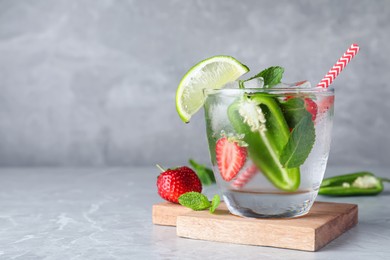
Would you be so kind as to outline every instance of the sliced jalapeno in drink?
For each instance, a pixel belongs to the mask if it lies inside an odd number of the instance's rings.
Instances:
[[[324,179],[319,190],[319,194],[323,195],[336,196],[351,196],[372,195],[376,195],[382,192],[384,188],[383,186],[383,182],[389,182],[390,180],[385,178],[376,177],[372,172],[360,172],[342,175]]]
[[[278,188],[287,191],[294,191],[298,189],[300,184],[300,172],[299,168],[287,168],[283,167],[279,159],[282,151],[289,138],[290,133],[288,125],[280,108],[274,98],[266,94],[259,94],[249,97],[244,97],[230,105],[228,109],[228,117],[233,127],[236,132],[243,135],[243,139],[248,145],[248,153],[251,159],[273,185]]]

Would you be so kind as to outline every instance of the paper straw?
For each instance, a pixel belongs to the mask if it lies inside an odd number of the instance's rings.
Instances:
[[[336,63],[329,71],[322,80],[318,83],[317,87],[326,88],[330,87],[329,86],[333,81],[350,61],[358,52],[360,47],[356,44],[352,44],[350,47]]]
[[[249,182],[254,176],[257,172],[258,171],[257,167],[253,164],[251,164],[251,165],[247,167],[243,173],[241,174],[233,181],[232,186],[236,188],[241,188]]]

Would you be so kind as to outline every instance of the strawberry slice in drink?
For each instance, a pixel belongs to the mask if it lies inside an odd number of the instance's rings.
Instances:
[[[318,107],[318,111],[319,113],[323,113],[327,111],[334,103],[334,96],[327,96],[329,97],[324,97],[319,103]]]
[[[317,104],[311,99],[310,98],[306,98],[304,99],[305,105],[306,110],[312,114],[312,121],[314,122],[317,116],[318,108]],[[294,83],[296,87],[297,86],[300,87],[305,87],[303,86],[308,85],[308,87],[311,87],[310,83],[306,80],[305,80],[303,81],[302,81]]]
[[[304,98],[304,104],[305,108],[312,116],[312,121],[315,122],[315,119],[316,121],[318,111],[318,107],[315,101],[310,98]],[[297,98],[293,96],[288,96],[286,99],[287,102],[290,99]]]
[[[310,113],[311,113],[312,117],[312,121],[315,122],[317,115],[318,111],[318,107],[316,103],[311,99],[309,98],[305,98],[304,101],[306,110]]]
[[[216,158],[219,170],[222,177],[225,181],[229,181],[233,179],[237,175],[244,165],[246,161],[247,153],[247,148],[239,146],[238,142],[230,139],[232,138],[223,137],[217,141],[216,146]]]

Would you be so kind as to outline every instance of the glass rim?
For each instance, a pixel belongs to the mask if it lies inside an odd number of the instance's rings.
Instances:
[[[318,87],[310,88],[302,88],[299,87],[295,88],[241,88],[243,89],[235,88],[225,88],[215,89],[205,88],[203,89],[203,93],[207,95],[221,93],[231,94],[246,93],[244,92],[251,93],[258,93],[281,94],[321,94],[334,95],[335,90],[333,89],[335,88],[322,88]]]

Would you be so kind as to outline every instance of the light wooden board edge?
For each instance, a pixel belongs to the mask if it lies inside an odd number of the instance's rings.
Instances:
[[[226,205],[222,204],[218,209],[226,215],[230,215],[228,219],[221,219],[222,216],[212,215],[205,211],[196,212],[176,204],[166,202],[153,205],[153,212],[152,216],[153,224],[171,226],[177,226],[176,230],[178,236],[195,239],[250,245],[267,246],[308,251],[317,251],[342,234],[357,224],[358,220],[358,207],[354,204],[318,202],[313,213],[326,216],[325,224],[315,223],[304,227],[288,224],[292,222],[302,222],[305,217],[289,219],[290,221],[273,220],[273,225],[264,220],[267,224],[262,223],[263,220],[258,221],[253,219],[248,219],[234,216],[227,213]],[[230,227],[228,232],[223,232],[223,226],[237,226],[233,231],[238,233],[232,236]],[[251,232],[255,234],[267,234],[267,238],[255,237],[247,237]],[[334,207],[331,213],[327,208],[331,203]],[[208,230],[203,234],[198,230]],[[286,235],[286,228],[291,234]]]
[[[263,224],[252,222],[239,222],[232,220],[215,219],[211,220],[206,218],[201,218],[189,214],[180,216],[177,219],[177,226],[176,231],[178,236],[187,238],[212,241],[247,245],[262,246],[303,250],[312,251],[314,240],[315,230],[311,228],[299,227],[291,227]],[[299,244],[297,244],[297,237],[299,237]],[[266,236],[258,234],[267,234]]]
[[[336,218],[324,225],[316,229],[315,239],[316,239],[315,243],[315,247],[313,251],[317,251],[338,237],[358,224],[358,206],[353,204],[352,209],[345,213],[340,215]]]
[[[357,205],[351,204],[335,204],[337,205],[324,204],[324,206],[335,206],[334,211],[328,214],[320,210],[313,213],[310,222],[305,225],[303,221],[305,217],[283,220],[276,219],[272,220],[266,219],[257,220],[238,217],[230,215],[211,215],[206,212],[191,212],[177,217],[177,226],[176,231],[178,236],[187,238],[219,242],[223,242],[248,245],[263,246],[282,248],[306,251],[317,251],[357,224],[357,216],[358,210]],[[267,234],[266,236],[258,235],[260,234]]]
[[[184,207],[178,204],[176,204],[168,202],[162,202],[164,203],[154,204],[152,208],[152,220],[153,224],[157,225],[176,226],[176,220],[179,215],[182,215],[192,211],[192,210]]]

